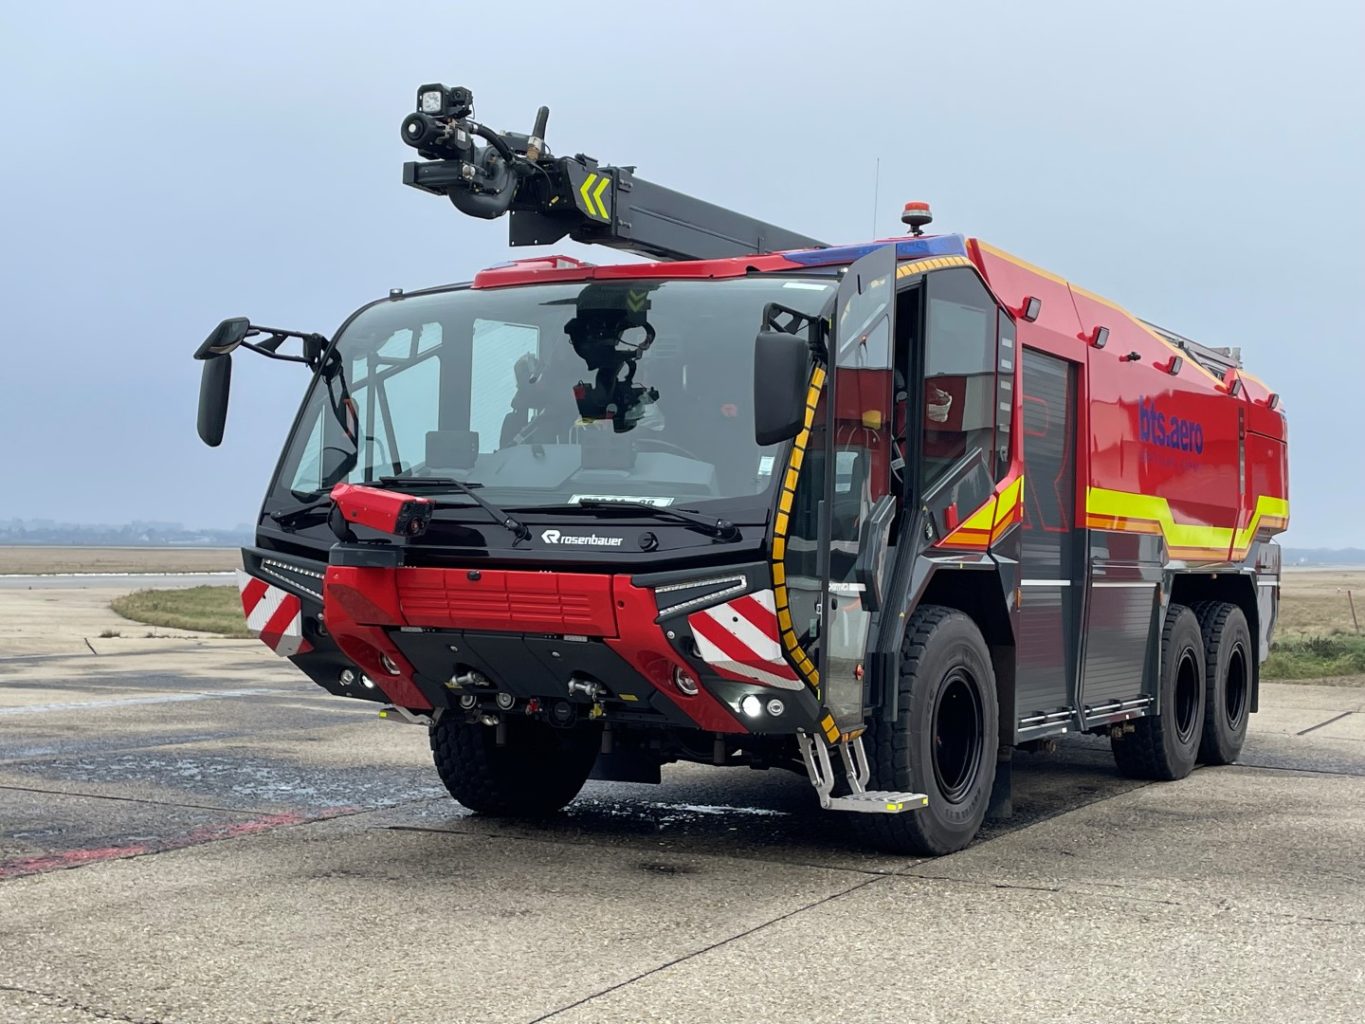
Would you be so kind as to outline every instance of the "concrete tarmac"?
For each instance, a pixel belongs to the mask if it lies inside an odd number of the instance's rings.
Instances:
[[[507,825],[468,814],[446,796],[431,768],[424,730],[378,721],[373,705],[327,696],[258,643],[177,634],[150,637],[103,607],[117,587],[0,590],[0,1022],[228,1022],[971,1021],[1358,1021],[1365,1018],[1365,686],[1266,685],[1241,764],[1151,786],[1117,777],[1105,741],[1078,736],[1050,755],[1017,755],[1015,817],[991,824],[966,852],[933,860],[890,857],[858,848],[843,817],[819,811],[807,782],[788,773],[672,766],[660,786],[590,783],[564,814],[543,823]]]

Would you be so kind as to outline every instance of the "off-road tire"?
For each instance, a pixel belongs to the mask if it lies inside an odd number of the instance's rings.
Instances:
[[[430,728],[430,743],[437,772],[453,798],[472,811],[492,816],[539,817],[557,812],[575,798],[590,774],[601,743],[601,729],[587,724],[561,730],[539,721],[522,718],[508,718],[505,746],[496,745],[496,728],[466,721],[456,713],[446,713]]]
[[[1199,750],[1199,761],[1209,765],[1225,765],[1233,763],[1239,755],[1246,737],[1257,654],[1244,613],[1237,605],[1225,602],[1203,602],[1192,607],[1199,620],[1205,651],[1206,698],[1203,734]]]
[[[1197,615],[1188,607],[1172,603],[1168,609],[1162,633],[1158,691],[1155,713],[1137,720],[1131,732],[1111,732],[1111,746],[1119,772],[1129,777],[1158,780],[1174,780],[1186,777],[1195,767],[1203,731],[1206,696],[1204,665],[1204,643]]]
[[[855,824],[876,847],[898,854],[942,855],[965,848],[977,834],[986,812],[994,779],[998,742],[998,707],[994,674],[989,651],[976,624],[965,614],[949,607],[921,606],[909,619],[903,639],[898,677],[898,718],[893,724],[875,718],[864,737],[871,770],[870,789],[918,792],[929,796],[928,807],[892,815],[854,814]],[[975,692],[978,737],[972,742],[974,765],[945,779],[935,769],[935,723],[940,717],[940,699],[965,700],[964,686]],[[957,786],[945,785],[956,778]]]

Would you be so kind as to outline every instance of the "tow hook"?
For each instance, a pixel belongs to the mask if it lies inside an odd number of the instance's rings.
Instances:
[[[383,708],[378,712],[380,718],[402,724],[408,724],[421,725],[429,727],[435,723],[431,715],[411,711],[403,707],[390,705]]]

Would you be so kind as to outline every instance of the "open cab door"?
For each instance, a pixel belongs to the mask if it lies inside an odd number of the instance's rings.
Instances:
[[[840,736],[856,736],[863,731],[868,703],[866,658],[870,625],[880,596],[880,574],[895,508],[891,477],[894,384],[893,371],[896,247],[892,243],[873,250],[848,268],[839,287],[829,355],[831,367],[811,446],[823,450],[824,490],[820,520],[820,548],[825,561],[823,603],[824,628],[818,659],[823,700]]]
[[[798,514],[804,509],[814,521],[813,576],[802,580],[789,566],[787,577],[794,594],[804,585],[817,597],[812,634],[806,645],[819,673],[823,736],[801,738],[801,750],[812,783],[826,808],[890,814],[922,808],[928,799],[922,794],[867,791],[870,769],[862,743],[868,708],[867,640],[884,591],[889,533],[897,508],[891,477],[894,387],[893,353],[896,264],[895,244],[878,247],[848,268],[840,285],[827,349],[829,366],[814,415],[798,489]],[[835,797],[832,750],[837,750],[851,793]]]

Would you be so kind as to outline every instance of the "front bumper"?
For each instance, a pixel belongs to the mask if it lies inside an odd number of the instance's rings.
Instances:
[[[577,714],[637,725],[696,729],[714,733],[790,734],[815,728],[819,710],[816,693],[781,659],[767,567],[760,563],[688,574],[621,575],[337,564],[336,550],[325,577],[322,619],[328,636],[394,704],[416,710],[469,707],[469,700],[505,695],[522,707],[571,702]],[[597,697],[581,692],[584,680],[598,684]]]

